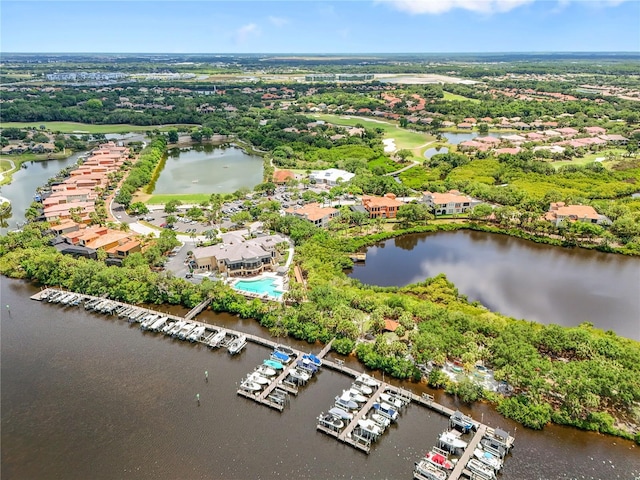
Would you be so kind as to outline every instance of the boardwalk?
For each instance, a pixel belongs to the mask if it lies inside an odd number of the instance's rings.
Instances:
[[[370,444],[361,442],[354,438],[353,431],[358,426],[358,421],[364,417],[382,393],[387,391],[391,392],[407,401],[412,401],[449,418],[455,411],[436,402],[428,395],[419,396],[411,392],[377,380],[380,384],[378,388],[342,432],[337,432],[322,425],[317,425],[317,429],[334,437],[343,442],[368,453],[370,449]],[[256,394],[242,389],[238,389],[238,394],[262,404],[281,411],[288,402],[288,394],[297,394],[297,387],[289,384],[285,381],[291,369],[295,367],[297,359],[302,358],[302,352],[294,350],[296,358],[289,364],[265,390]],[[478,422],[474,422],[477,431],[449,478],[455,480],[469,473],[465,468],[475,449],[483,436],[488,433],[493,433],[492,429]],[[209,331],[221,330],[221,327],[206,323],[116,301],[110,301],[115,305],[119,306],[136,308],[142,312],[160,315],[167,317],[172,321],[186,321],[194,325],[204,327]],[[334,361],[323,358],[329,353],[331,346],[331,341],[316,355],[322,359],[323,366],[355,378],[363,373],[345,366],[339,361]],[[229,329],[225,327],[225,331],[234,336],[245,335],[249,342],[272,349],[279,345],[276,341],[266,338]],[[41,300],[44,293],[62,292],[62,290],[50,288],[39,292],[30,297],[34,300]],[[109,300],[105,298],[81,294],[82,300]],[[506,446],[510,448],[513,444],[514,438],[509,435]],[[201,338],[195,341],[206,345],[205,339]],[[207,306],[204,301],[197,308],[203,309]]]
[[[476,432],[473,438],[469,443],[462,456],[458,461],[454,469],[448,478],[451,480],[456,480],[460,478],[464,471],[467,464],[472,457],[475,449],[482,438],[485,435],[487,427],[486,425],[481,425]]]

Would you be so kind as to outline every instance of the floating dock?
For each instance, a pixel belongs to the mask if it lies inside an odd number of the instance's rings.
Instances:
[[[185,322],[196,327],[205,327],[205,334],[193,341],[207,346],[207,342],[213,333],[223,330],[235,337],[244,335],[248,342],[274,349],[278,346],[278,343],[269,339],[193,320],[191,319],[207,307],[209,300],[204,301],[189,312],[186,317],[182,317],[101,297],[82,294],[55,288],[47,288],[29,297],[34,300],[41,301],[55,294],[76,294],[81,301],[110,302],[113,306],[111,314],[120,308],[130,309],[139,314],[138,319],[151,315],[167,318],[171,323]],[[337,431],[320,424],[316,426],[318,430],[368,454],[371,448],[371,440],[358,436],[354,432],[359,422],[370,410],[383,392],[390,392],[403,399],[403,403],[411,401],[445,416],[450,417],[455,414],[454,410],[439,404],[428,394],[417,395],[410,391],[402,389],[376,379],[379,383],[378,387],[342,431]],[[264,390],[256,392],[239,389],[237,394],[282,412],[290,401],[290,396],[298,394],[298,386],[286,380],[291,369],[295,367],[298,359],[302,358],[302,353],[294,349],[295,357],[283,370]],[[472,456],[475,449],[482,438],[487,435],[496,436],[496,430],[473,420],[475,433],[454,469],[448,476],[448,480],[457,480],[462,477],[475,478],[473,473],[465,468]],[[322,359],[322,365],[355,378],[363,373],[345,366],[341,360],[334,361],[323,359],[331,349],[331,342],[321,350],[317,357]],[[514,445],[514,438],[504,432],[506,436],[501,440],[507,452]],[[66,308],[72,304],[61,304]]]

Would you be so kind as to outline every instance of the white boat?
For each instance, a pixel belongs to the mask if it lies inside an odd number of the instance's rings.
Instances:
[[[181,329],[179,329],[175,336],[183,341],[196,327],[197,326],[189,322],[186,322]]]
[[[152,331],[157,332],[162,328],[163,328],[167,321],[168,321],[168,317],[164,316],[166,317],[161,317],[154,322],[150,327],[149,329]]]
[[[244,390],[256,392],[262,389],[261,385],[255,382],[248,380],[246,380],[240,384],[240,388],[244,389]]]
[[[414,473],[421,475],[417,478],[424,478],[430,480],[446,480],[447,476],[447,473],[426,460],[424,459],[420,461],[415,463]]]
[[[496,475],[494,469],[474,458],[468,461],[466,466],[468,470],[475,474],[484,480],[492,480],[496,478]]]
[[[468,443],[460,438],[458,432],[452,431],[444,431],[439,437],[440,443],[454,450],[459,449],[465,449],[468,445]]]
[[[338,416],[328,413],[326,414],[322,413],[318,418],[318,422],[322,425],[326,426],[335,430],[338,430],[344,427],[344,422],[342,418]]]
[[[394,397],[386,393],[382,393],[380,396],[380,399],[385,402],[391,405],[393,408],[398,409],[402,408],[403,404],[401,401]]]
[[[390,405],[386,403],[374,403],[373,407],[376,412],[377,413],[388,418],[392,421],[396,421],[398,417],[398,412]]]
[[[220,330],[212,337],[208,344],[211,347],[218,347],[225,338],[226,337],[226,333],[224,330]]]
[[[367,401],[367,398],[364,396],[358,391],[354,389],[344,390],[349,393],[350,398],[358,403],[363,403]]]
[[[263,364],[263,365],[258,366],[255,370],[255,372],[262,376],[271,377],[276,375],[276,370],[273,369]]]
[[[481,462],[497,471],[502,468],[502,462],[500,458],[496,456],[491,453],[486,451],[481,448],[476,448],[474,451],[474,457],[478,459]]]
[[[157,320],[158,316],[154,314],[150,314],[145,317],[145,318],[141,323],[140,328],[144,330],[146,330]]]
[[[373,435],[378,436],[384,433],[384,429],[374,421],[370,419],[362,419],[358,421],[358,426],[364,431]]]
[[[328,413],[338,417],[344,420],[352,420],[353,418],[353,414],[342,408],[338,407],[334,407],[330,409]]]
[[[343,408],[349,410],[354,410],[358,409],[358,405],[355,401],[351,400],[348,394],[347,395],[343,394],[342,396],[336,396],[335,399],[335,405],[341,408]]]
[[[227,348],[228,348],[228,352],[233,355],[238,353],[243,349],[247,342],[246,337],[247,336],[241,335],[232,341]]]
[[[182,320],[174,323],[172,327],[166,332],[168,336],[169,335],[172,336],[180,330],[186,323],[186,321],[182,321]]]
[[[368,396],[372,394],[374,390],[370,387],[360,382],[354,382],[352,386],[352,388],[356,389],[357,390],[364,395]]]
[[[254,382],[260,385],[266,385],[270,383],[272,381],[267,378],[262,376],[256,372],[250,374],[247,378],[247,380]]]
[[[169,334],[169,333],[175,326],[177,322],[176,322],[170,321],[172,322],[167,322],[161,329],[160,331],[165,334]]]
[[[367,374],[365,372],[358,377],[357,377],[355,381],[363,384],[372,388],[376,388],[379,387],[380,383],[376,380]]]
[[[293,378],[300,381],[305,382],[309,380],[311,376],[310,375],[310,374],[298,368],[295,368],[289,371],[289,375]]]
[[[391,424],[391,420],[388,418],[384,416],[377,413],[374,413],[370,415],[371,420],[372,420],[383,427],[386,428]]]
[[[205,326],[197,326],[186,338],[187,340],[191,342],[195,342],[195,341],[199,340],[203,333],[205,332],[206,328]]]

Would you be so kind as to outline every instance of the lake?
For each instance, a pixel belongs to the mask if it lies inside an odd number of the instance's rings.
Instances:
[[[247,154],[241,149],[232,145],[203,145],[190,148],[178,148],[170,149],[163,169],[155,184],[153,194],[232,193],[243,187],[251,189],[263,181],[263,161],[261,157]]]
[[[465,133],[455,133],[445,132],[441,135],[446,138],[448,144],[457,145],[465,141],[472,140],[478,136],[478,133],[473,132]]]
[[[435,155],[438,154],[445,154],[449,152],[449,149],[446,147],[441,147],[437,148],[433,147],[426,150],[425,149],[424,156],[425,158],[429,159]]]
[[[270,354],[267,349],[250,343],[240,355],[232,356],[223,350],[214,350],[147,332],[114,317],[28,300],[37,289],[25,282],[3,278],[0,284],[3,308],[1,320],[1,478],[6,479],[172,479],[412,479],[413,464],[435,445],[438,434],[446,428],[447,419],[418,405],[410,406],[376,444],[367,456],[315,430],[317,416],[330,407],[335,396],[351,383],[348,377],[324,368],[281,413],[238,396],[235,391],[242,378]],[[448,396],[416,383],[397,383],[417,393],[434,393],[438,402],[459,409],[492,426],[501,426],[515,435],[516,442],[500,477],[505,480],[586,478],[608,480],[637,478],[640,473],[639,447],[626,440],[552,425],[541,431],[527,430],[500,416],[486,403],[463,408]],[[269,333],[253,320],[207,311],[197,319],[266,337]],[[320,352],[321,346],[283,339],[284,343],[304,351]],[[362,370],[352,358],[345,359],[347,365]],[[185,314],[187,310],[171,307],[172,313]],[[201,406],[195,402],[196,392],[200,394]],[[204,382],[205,369],[209,374],[209,383]],[[10,304],[10,315],[3,305]]]
[[[11,184],[0,186],[0,194],[10,200],[12,205],[12,216],[8,221],[8,229],[0,229],[0,233],[6,234],[7,230],[12,230],[18,227],[19,224],[25,221],[24,213],[32,203],[35,192],[37,188],[45,185],[49,179],[53,177],[63,169],[76,163],[79,157],[86,155],[86,152],[78,152],[65,159],[30,162],[26,163],[27,168],[23,168],[13,173]]]
[[[411,234],[382,242],[368,249],[365,264],[355,264],[349,276],[367,284],[385,286],[402,286],[444,273],[460,292],[473,301],[479,301],[490,309],[512,317],[573,327],[583,322],[589,322],[604,330],[612,330],[625,337],[640,340],[640,259],[576,248],[570,249],[545,245],[503,235],[462,230],[455,232],[441,232],[434,234]]]

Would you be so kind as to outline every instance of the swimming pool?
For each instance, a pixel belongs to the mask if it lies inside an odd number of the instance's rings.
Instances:
[[[277,289],[275,284],[276,280],[273,278],[261,278],[263,279],[251,280],[240,280],[233,284],[233,288],[239,290],[260,295],[265,294],[265,293],[272,297],[279,298],[283,295],[283,291]]]

